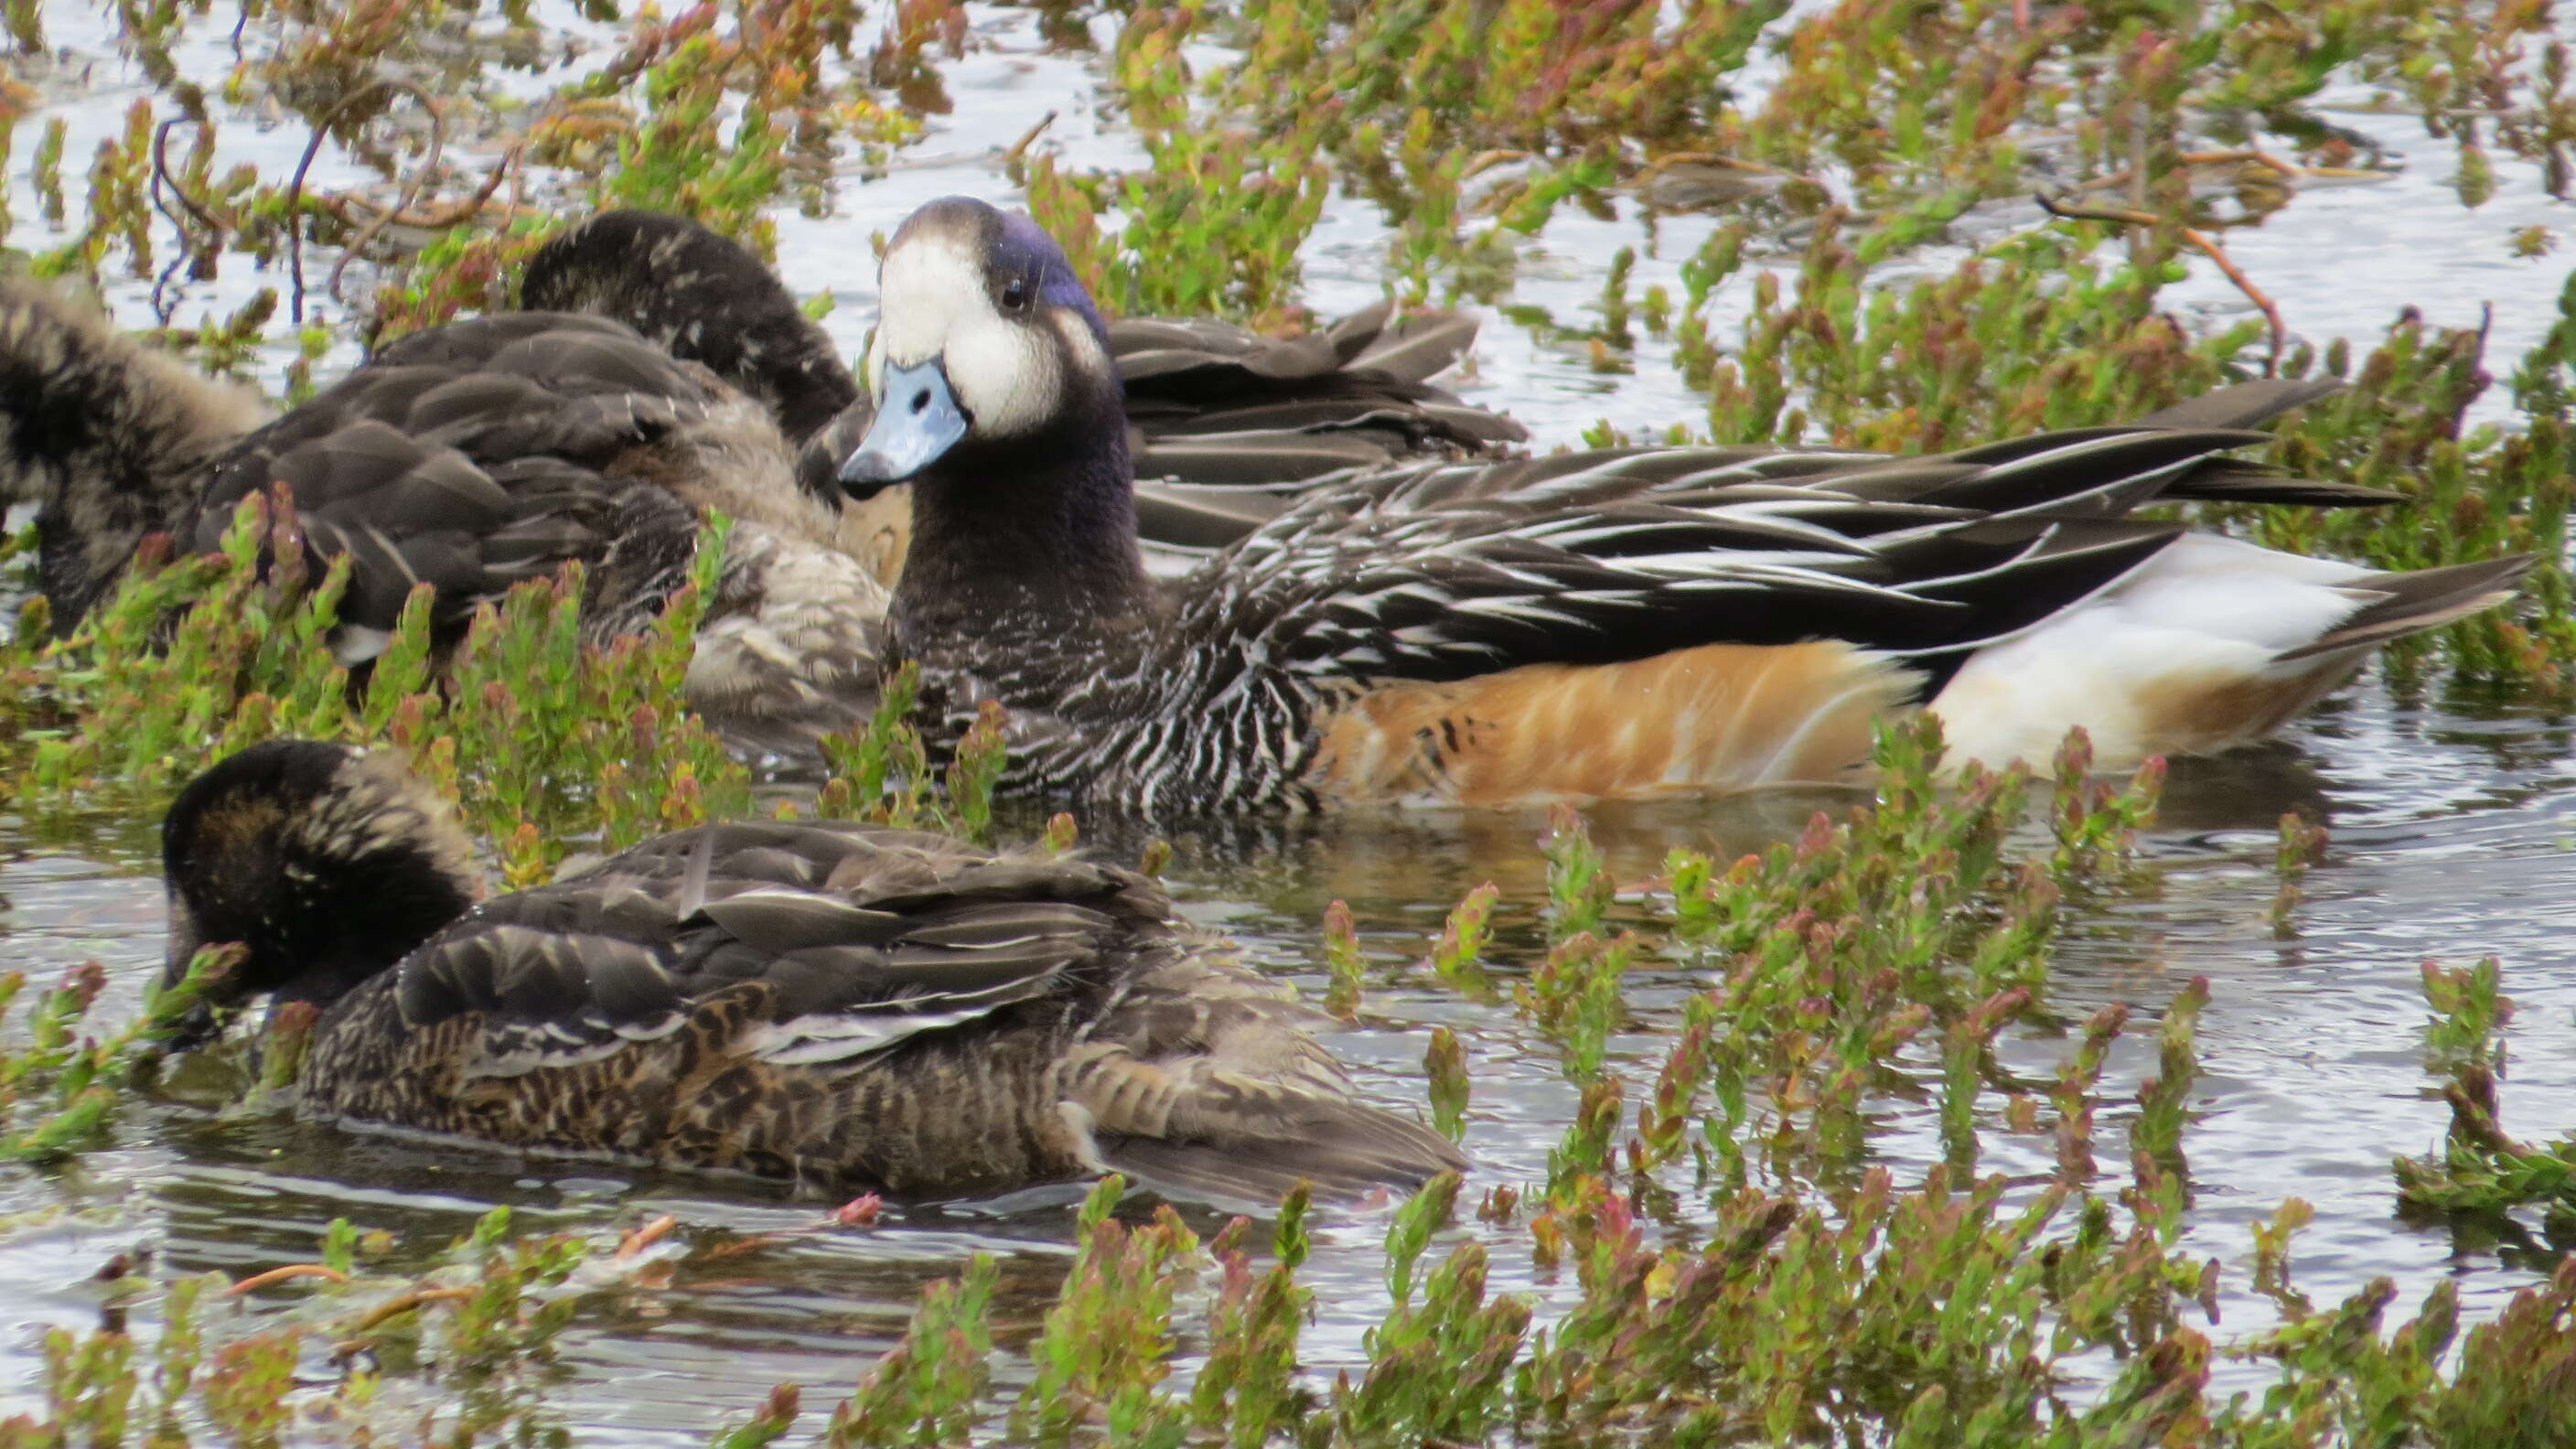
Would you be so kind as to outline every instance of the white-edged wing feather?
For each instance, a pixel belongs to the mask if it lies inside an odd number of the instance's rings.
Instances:
[[[1092,864],[1004,858],[940,836],[846,825],[747,823],[704,827],[655,840],[558,883],[486,902],[420,947],[402,966],[399,1001],[415,1029],[467,1014],[483,1023],[469,1072],[497,1077],[592,1061],[680,1029],[720,995],[747,1013],[724,1050],[784,1066],[850,1061],[1063,989],[1117,936],[1161,931],[1163,899],[1135,876]]]

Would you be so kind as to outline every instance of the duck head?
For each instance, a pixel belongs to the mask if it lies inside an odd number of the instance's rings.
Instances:
[[[905,221],[888,246],[880,270],[881,316],[866,364],[866,382],[875,401],[875,418],[864,440],[839,468],[842,486],[860,500],[933,469],[954,474],[1023,470],[1033,460],[1085,459],[1125,469],[1123,389],[1100,315],[1060,248],[1034,221],[970,198],[950,197],[927,204]]]
[[[807,317],[773,271],[745,247],[686,217],[646,211],[612,209],[552,237],[530,257],[522,282],[521,309],[587,314],[620,321],[679,358],[703,365],[771,410],[790,447],[803,444],[857,399],[856,387],[828,333]]]
[[[163,848],[170,925],[164,982],[182,980],[199,945],[238,942],[247,957],[209,992],[208,1002],[219,1006],[262,992],[325,1006],[402,957],[472,906],[482,893],[467,841],[441,798],[407,774],[398,756],[320,742],[276,740],[239,752],[210,767],[181,792],[164,819]]]

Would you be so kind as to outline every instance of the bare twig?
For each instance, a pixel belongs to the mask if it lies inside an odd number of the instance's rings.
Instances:
[[[637,1254],[673,1231],[678,1225],[675,1215],[665,1214],[627,1234],[616,1249],[614,1261],[622,1264],[630,1260]]]
[[[201,140],[212,135],[212,123],[203,115],[183,115],[163,120],[155,129],[151,147],[152,172],[149,193],[153,207],[172,224],[182,251],[156,278],[151,301],[160,324],[168,326],[177,305],[165,299],[169,283],[182,267],[205,261],[210,269],[212,257],[222,244],[226,228],[192,196],[167,164],[166,139],[172,128],[185,123],[199,127]],[[164,198],[164,189],[205,229],[205,244],[202,253],[194,243],[189,226]],[[203,280],[211,271],[191,272],[196,279]]]
[[[2046,193],[2034,193],[2035,202],[2050,216],[2058,219],[2095,221],[2150,227],[2162,224],[2160,219],[2143,211],[2124,208],[2094,207],[2068,203]]]
[[[280,1282],[303,1278],[321,1278],[330,1283],[344,1285],[350,1281],[346,1273],[319,1263],[296,1263],[274,1268],[240,1280],[226,1290],[227,1296],[242,1296]]]
[[[180,217],[163,204],[161,192],[164,185],[185,210],[216,239],[221,239],[224,226],[192,196],[169,169],[166,158],[166,138],[171,129],[182,124],[191,124],[200,128],[201,134],[212,135],[211,122],[202,116],[177,116],[162,121],[155,129],[151,152],[153,168],[152,198],[157,209],[185,235],[186,228]]]
[[[406,174],[395,204],[365,224],[340,251],[327,280],[327,291],[335,303],[346,306],[340,290],[346,267],[399,215],[410,210],[435,172],[443,155],[445,138],[443,118],[424,90],[407,82],[394,82],[417,98],[428,113],[432,130],[427,150],[421,161]]]
[[[2359,175],[2381,176],[2385,173],[2361,172],[2336,168],[2306,168],[2255,148],[2185,153],[2175,158],[2178,165],[2192,168],[2248,164],[2260,165],[2292,180],[2314,177],[2341,177]],[[2134,191],[2132,170],[2124,167],[2076,184],[2075,191],[2090,192],[2127,188]]]
[[[429,115],[431,130],[429,146],[422,164],[411,173],[395,206],[369,223],[342,251],[328,278],[328,289],[334,301],[339,301],[339,284],[349,260],[373,240],[394,214],[409,209],[444,151],[444,121],[430,93],[412,81],[382,76],[346,96],[318,121],[293,173],[286,195],[292,289],[291,318],[301,326],[306,292],[303,264],[301,199],[309,169],[334,124],[359,106],[385,92],[407,95],[417,101]]]
[[[1058,119],[1058,111],[1050,109],[1033,124],[1004,152],[1003,159],[1006,166],[1015,164],[1023,157],[1030,147]]]
[[[2295,164],[2257,148],[2241,148],[2230,150],[2184,153],[2176,159],[2181,164],[2191,166],[2205,166],[2239,164],[2249,162],[2263,166],[2289,178],[2296,179],[2306,174],[2305,170]]]
[[[2177,236],[2212,260],[2225,277],[2264,315],[2271,335],[2265,370],[2267,376],[2276,375],[2288,341],[2286,323],[2276,303],[2253,282],[2214,238],[2193,227],[2176,225]],[[2060,219],[2093,221],[2143,228],[2155,228],[2168,223],[2148,212],[2127,208],[2091,207],[2068,204],[2045,193],[2036,193],[2035,200],[2048,215]]]
[[[2256,285],[2215,240],[2194,228],[2185,227],[2179,232],[2183,239],[2204,253],[2265,317],[2270,333],[2270,344],[2265,367],[2266,376],[2276,375],[2287,344],[2287,327],[2276,303]]]
[[[2149,203],[2148,135],[2146,121],[2146,102],[2142,97],[2132,96],[2126,109],[2129,164],[2126,170],[2129,181],[2129,201],[2132,208],[2143,212]],[[2133,232],[2127,239],[2131,266],[2144,270],[2147,241]]]
[[[478,1290],[472,1287],[459,1286],[409,1290],[379,1304],[367,1312],[355,1326],[354,1333],[362,1334],[390,1319],[431,1303],[462,1301],[474,1297]]]
[[[443,230],[466,222],[482,211],[512,173],[524,147],[515,144],[498,159],[477,190],[463,199],[424,211],[386,210],[360,196],[336,195],[324,198],[321,202],[340,222],[356,225],[352,217],[363,210],[375,225],[392,224],[429,230]]]

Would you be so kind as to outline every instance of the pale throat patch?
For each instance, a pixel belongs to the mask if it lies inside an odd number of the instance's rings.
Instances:
[[[880,409],[904,407],[907,400],[883,397],[885,369],[941,358],[955,399],[973,419],[973,436],[1003,439],[1033,431],[1053,418],[1066,394],[1063,371],[1069,365],[1098,375],[1110,365],[1104,351],[1080,319],[1051,316],[1052,328],[1005,316],[996,306],[980,255],[958,238],[934,232],[908,238],[888,251],[880,270],[881,313],[867,362],[868,383]]]

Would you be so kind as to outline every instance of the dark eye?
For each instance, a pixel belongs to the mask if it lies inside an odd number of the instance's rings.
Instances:
[[[1007,311],[1018,311],[1024,308],[1028,299],[1028,287],[1024,278],[1014,276],[1004,284],[1000,296],[1000,304]]]

